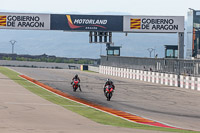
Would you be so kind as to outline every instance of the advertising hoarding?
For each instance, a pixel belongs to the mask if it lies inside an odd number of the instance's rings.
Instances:
[[[12,29],[29,30],[50,30],[50,14],[33,14],[27,13],[29,14],[23,13],[0,13],[0,29]]]
[[[71,15],[51,14],[51,30],[56,30],[75,31],[108,31],[119,32],[123,32],[123,16],[118,16],[100,15]]]
[[[85,32],[90,31],[121,32],[136,32],[143,33],[141,32],[148,33],[169,33],[184,32],[184,16],[125,16],[103,15],[76,15],[54,14],[42,14],[20,13],[0,13],[0,29],[9,29],[32,30],[53,30],[76,31],[81,31]]]
[[[184,32],[184,17],[182,16],[124,16],[124,32],[135,32],[142,33],[140,32],[153,33],[171,33]]]

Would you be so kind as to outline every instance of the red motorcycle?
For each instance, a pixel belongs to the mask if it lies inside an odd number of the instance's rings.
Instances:
[[[105,95],[107,99],[107,101],[110,101],[111,98],[113,94],[114,89],[113,91],[113,86],[111,85],[107,85],[105,91]]]
[[[72,86],[73,88],[73,90],[75,93],[78,87],[80,88],[79,81],[75,79],[74,80]],[[80,90],[81,92],[81,89]]]

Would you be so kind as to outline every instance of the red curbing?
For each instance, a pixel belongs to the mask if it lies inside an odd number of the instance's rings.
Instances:
[[[77,98],[66,93],[65,93],[53,88],[46,85],[27,76],[23,75],[21,75],[19,76],[35,84],[40,86],[41,87],[57,94],[66,98],[74,101],[77,102],[84,104],[93,108],[95,108],[104,112],[110,113],[111,114],[122,118],[132,122],[148,125],[152,126],[163,127],[167,128],[180,129],[175,127],[169,126],[165,124],[160,123],[155,121],[143,118],[132,114],[117,110],[111,108],[105,107],[104,106],[89,102],[79,98]]]

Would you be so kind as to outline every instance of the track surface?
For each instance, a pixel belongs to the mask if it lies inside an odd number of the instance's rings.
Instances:
[[[102,133],[106,132],[107,133],[155,133],[155,131],[135,129],[117,127],[100,124],[86,118],[78,114],[68,110],[62,107],[52,103],[40,97],[29,91],[20,85],[0,73],[0,133]],[[156,131],[156,133],[166,133],[168,132]]]
[[[196,130],[200,131],[200,92],[174,87],[165,86],[143,82],[135,80],[126,79],[95,73],[82,72],[77,70],[71,70],[63,69],[57,70],[56,69],[18,68],[16,67],[11,69],[13,69],[35,79],[52,87],[60,90],[74,96],[102,105],[134,114],[140,115],[140,116],[155,120],[186,129]],[[103,93],[103,86],[107,78],[112,79],[116,86],[116,91],[110,102],[106,101],[106,99]],[[81,79],[81,85],[83,92],[73,92],[70,84],[72,77],[77,73]]]

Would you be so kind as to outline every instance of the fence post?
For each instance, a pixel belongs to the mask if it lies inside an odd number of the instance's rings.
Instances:
[[[181,70],[180,65],[180,60],[178,61],[177,59],[178,69],[177,78],[178,82],[177,80],[178,86],[179,88],[180,86],[180,68]]]

